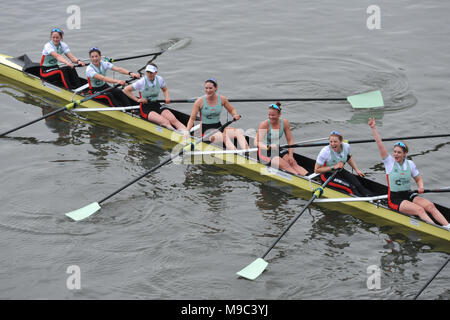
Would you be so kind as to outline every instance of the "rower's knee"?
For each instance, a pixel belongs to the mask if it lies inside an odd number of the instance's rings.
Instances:
[[[425,211],[430,212],[434,211],[436,209],[435,205],[431,202],[429,202],[425,204],[424,207]]]
[[[428,220],[429,217],[428,217],[427,213],[423,207],[419,207],[417,210],[417,216],[418,216],[423,220]]]

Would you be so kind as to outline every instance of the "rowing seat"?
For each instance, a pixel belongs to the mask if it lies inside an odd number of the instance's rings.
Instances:
[[[33,62],[25,53],[24,55],[14,58],[14,60],[17,60],[21,62],[20,64],[23,64],[22,71],[26,73],[32,74],[39,77],[40,71],[40,64],[38,63]]]

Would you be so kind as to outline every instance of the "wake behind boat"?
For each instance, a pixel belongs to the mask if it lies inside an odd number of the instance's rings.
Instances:
[[[233,166],[233,171],[255,180],[268,184],[284,187],[288,186],[294,195],[304,198],[308,198],[308,194],[320,187],[322,183],[317,177],[305,177],[294,175],[282,170],[278,170],[261,163],[256,159],[256,152],[250,152],[247,156],[243,154],[229,154],[219,153],[224,150],[218,146],[202,142],[195,145],[195,150],[199,151],[206,150],[218,152],[208,155],[212,164],[220,166]],[[440,226],[426,222],[390,209],[385,200],[376,198],[364,201],[328,185],[324,190],[322,198],[341,199],[346,199],[354,201],[339,201],[339,204],[333,207],[361,211],[423,233],[445,240],[450,241],[450,232]],[[25,55],[16,58],[5,55],[0,55],[0,74],[30,87],[70,102],[85,99],[88,94],[86,89],[76,92],[55,86],[44,81],[39,76],[39,64],[33,62]],[[149,133],[174,145],[184,143],[184,138],[182,134],[150,122],[139,117],[129,112],[119,111],[100,111],[101,117],[106,121],[113,119],[130,128],[139,130]],[[357,176],[362,185],[377,196],[386,196],[388,189],[385,185]],[[308,172],[313,172],[315,160],[296,153],[294,157]],[[83,108],[106,108],[106,104],[93,100],[89,100],[83,103]],[[169,108],[185,126],[189,119],[189,115]],[[450,209],[436,204],[436,206],[446,218],[450,220]],[[248,144],[253,146],[253,138],[246,136]],[[86,79],[82,79],[83,83],[87,83]]]

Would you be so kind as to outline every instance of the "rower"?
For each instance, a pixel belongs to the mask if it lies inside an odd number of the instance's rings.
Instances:
[[[279,150],[280,141],[283,136],[285,136],[288,144],[290,145],[294,143],[294,142],[289,122],[286,118],[281,118],[281,103],[277,102],[276,104],[271,104],[268,109],[268,115],[269,119],[260,123],[255,140],[255,144],[258,148],[258,160],[271,166],[285,170],[294,174],[304,176],[308,174],[307,170],[298,164],[293,155],[293,148]],[[277,155],[273,156],[276,151]]]
[[[187,128],[188,132],[191,129],[198,114],[200,113],[201,125],[201,136],[203,136],[208,130],[221,128],[220,116],[224,107],[234,119],[238,120],[242,117],[236,113],[235,109],[226,97],[217,93],[218,84],[214,78],[211,78],[206,80],[204,85],[205,95],[196,99],[193,106]],[[248,143],[241,129],[227,127],[221,131],[223,132],[217,132],[209,138],[210,142],[214,142],[220,144],[224,144],[227,149],[235,150],[237,149],[233,142],[236,138],[241,149],[248,149]]]
[[[106,74],[107,70],[112,70],[125,75],[128,75],[134,78],[140,78],[140,74],[129,71],[121,67],[118,67],[107,61],[101,61],[101,52],[98,48],[94,47],[89,50],[89,55],[91,62],[86,69],[86,75],[89,84],[90,94],[93,94],[99,91],[102,91],[110,87],[107,83],[112,83],[119,84],[123,86],[127,83],[123,80],[107,77]],[[133,101],[128,98],[119,88],[111,88],[111,89],[95,98],[106,101],[111,107],[120,106],[128,106],[133,104]]]
[[[411,177],[414,179],[418,187],[419,194],[424,192],[424,183],[414,162],[406,159],[407,152],[409,151],[408,146],[402,142],[398,142],[394,144],[393,155],[389,155],[376,128],[375,119],[370,118],[368,123],[371,129],[379,150],[380,155],[384,164],[387,177],[388,187],[388,203],[390,208],[409,215],[419,216],[423,220],[433,224],[435,222],[428,216],[428,212],[440,224],[445,228],[450,231],[450,224],[432,202],[411,192]]]
[[[316,160],[314,172],[321,174],[322,181],[326,181],[329,176],[331,171],[343,168],[336,176],[334,180],[327,185],[330,186],[335,187],[357,196],[370,196],[373,194],[363,186],[356,176],[344,169],[345,164],[348,163],[356,172],[360,177],[364,177],[366,175],[359,170],[350,152],[350,145],[343,141],[343,137],[339,131],[331,131],[329,138],[329,145],[322,148]]]
[[[157,74],[158,70],[156,64],[151,63],[146,66],[146,75],[136,82],[125,87],[123,91],[129,98],[140,104],[140,113],[141,117],[148,120],[164,126],[172,130],[176,129],[182,131],[187,131],[186,127],[180,122],[170,110],[163,108],[157,99],[161,90],[165,97],[165,103],[169,105],[170,101],[169,91],[163,78]],[[132,90],[139,90],[139,98],[133,95]]]
[[[74,56],[71,52],[68,45],[62,41],[64,33],[61,29],[57,28],[51,29],[50,37],[50,41],[46,43],[42,52],[42,57],[40,65],[40,77],[46,81],[61,87],[65,87],[67,90],[78,88],[81,84],[80,79],[75,69],[74,63],[85,66],[85,63]],[[58,65],[58,61],[65,64],[67,66],[59,67]],[[69,60],[69,61],[63,56],[64,54]]]

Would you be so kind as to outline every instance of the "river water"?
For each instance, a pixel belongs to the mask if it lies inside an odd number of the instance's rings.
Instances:
[[[166,165],[105,203],[99,213],[86,221],[75,223],[65,217],[64,213],[98,200],[169,156],[171,150],[141,133],[62,114],[18,131],[0,140],[0,299],[263,299],[286,300],[309,299],[411,299],[447,258],[448,244],[439,243],[365,215],[311,206],[267,257],[269,268],[255,281],[240,280],[235,273],[261,255],[308,201],[233,173],[233,169],[202,165]],[[170,0],[159,2],[85,1],[20,1],[0,3],[1,52],[15,57],[25,53],[38,62],[51,28],[57,26],[65,29],[65,40],[78,58],[86,58],[89,47],[98,46],[104,55],[115,58],[146,53],[173,39],[181,40],[182,45],[161,55],[156,61],[174,99],[186,99],[202,95],[204,79],[215,77],[219,83],[219,91],[230,98],[341,97],[377,89],[382,91],[386,106],[382,109],[354,110],[344,102],[283,102],[283,116],[289,119],[295,141],[325,137],[333,130],[340,130],[347,139],[372,138],[366,119],[375,115],[381,136],[388,137],[447,133],[450,74],[448,66],[450,3],[436,0],[425,1],[268,1]],[[16,126],[66,103],[0,77],[1,131]],[[424,178],[426,188],[448,186],[450,175],[441,166],[448,160],[450,140],[441,138],[414,140],[410,143],[411,155]],[[371,178],[384,183],[385,177],[375,143],[351,147],[359,168]],[[267,115],[267,103],[235,103],[235,107],[242,116],[238,126],[246,130],[254,129]],[[447,266],[421,295],[422,299],[450,299],[450,270]],[[72,30],[67,9],[73,4],[80,9],[80,28]],[[116,63],[131,70],[140,69],[148,60],[143,58]],[[380,13],[380,29],[372,29],[370,5],[376,5]],[[380,284],[372,290],[368,284],[371,268],[379,269]],[[70,287],[71,267],[79,271],[81,289]],[[434,194],[426,197],[449,207],[449,196]],[[315,159],[320,148],[305,149],[300,151]],[[174,108],[190,113],[191,104],[173,104]]]

